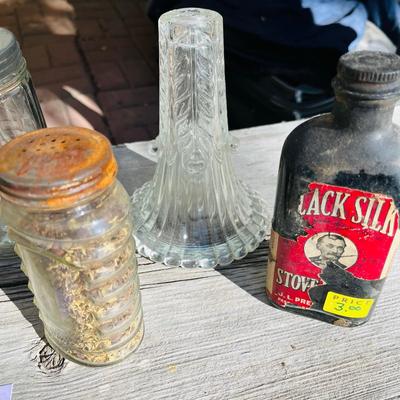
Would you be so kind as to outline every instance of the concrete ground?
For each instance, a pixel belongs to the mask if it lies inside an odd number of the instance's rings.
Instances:
[[[19,40],[36,88],[48,126],[74,125],[92,128],[106,135],[114,144],[152,139],[158,135],[158,82],[157,39],[154,27],[145,14],[144,0],[0,0],[0,25],[13,31]]]

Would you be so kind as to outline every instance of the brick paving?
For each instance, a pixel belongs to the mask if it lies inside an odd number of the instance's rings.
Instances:
[[[19,40],[36,88],[48,126],[75,125],[92,128],[106,135],[114,144],[152,139],[158,135],[158,79],[157,40],[154,26],[145,14],[143,0],[0,0],[0,25],[13,31]]]

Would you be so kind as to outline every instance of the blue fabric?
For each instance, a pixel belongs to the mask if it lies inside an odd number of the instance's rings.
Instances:
[[[12,384],[8,384],[4,385],[0,385],[0,400],[11,400],[12,396],[12,392],[13,386]]]
[[[329,48],[334,48],[341,52],[347,51],[348,46],[357,37],[353,32],[339,25],[340,21],[349,14],[359,13],[357,3],[344,0],[337,6],[333,7],[336,11],[336,18],[331,20],[329,25],[325,24],[317,25],[313,21],[320,18],[321,14],[315,7],[307,8],[303,7],[300,1],[288,0],[275,1],[271,0],[255,0],[251,1],[235,0],[225,1],[203,0],[198,2],[204,7],[214,9],[223,15],[225,25],[231,28],[256,35],[262,39],[287,46],[310,48],[324,47]],[[192,0],[181,0],[180,4],[185,5],[193,4]],[[341,3],[350,3],[351,8],[343,8]]]
[[[384,31],[387,35],[394,43],[396,46],[399,44],[400,28],[400,8],[398,2],[395,0],[364,0],[364,3],[368,12],[369,19]]]
[[[328,48],[336,50],[340,53],[344,53],[355,47],[364,33],[365,23],[369,19],[377,25],[397,44],[399,33],[400,9],[396,0],[246,0],[153,0],[150,8],[158,9],[159,13],[156,17],[166,10],[173,8],[193,6],[207,8],[220,12],[223,16],[225,26],[243,32],[255,35],[264,40],[282,45],[301,48]]]
[[[354,30],[356,34],[356,38],[348,44],[348,49],[350,50],[355,47],[362,36],[364,34],[365,24],[368,18],[368,14],[364,5],[358,1],[348,0],[338,0],[334,1],[330,0],[302,0],[301,3],[302,7],[309,9],[313,17],[314,24],[318,26],[323,26],[333,24],[339,24],[350,28]]]
[[[150,0],[149,15],[155,20],[163,13],[174,8],[187,7],[199,7],[212,9],[220,13],[224,19],[224,37],[226,66],[231,72],[231,77],[244,75],[253,76],[276,76],[293,85],[304,84],[330,91],[330,82],[336,72],[337,61],[341,55],[354,48],[363,35],[368,18],[377,25],[391,38],[395,45],[399,45],[400,28],[399,30],[400,12],[397,0]]]

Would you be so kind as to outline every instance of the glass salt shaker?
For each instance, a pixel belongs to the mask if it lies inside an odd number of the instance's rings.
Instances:
[[[22,261],[22,268],[29,279],[29,286],[34,294],[34,300],[44,325],[46,338],[53,348],[66,357],[87,365],[104,365],[117,362],[135,350],[143,338],[143,320],[134,242],[132,232],[130,199],[124,188],[116,179],[117,165],[108,140],[99,133],[84,128],[66,127],[33,131],[14,139],[0,149],[0,174],[1,214],[9,228],[10,238],[16,242],[16,250]]]
[[[20,48],[13,33],[4,28],[0,28],[0,147],[15,137],[28,131],[45,127],[45,123],[37,97],[33,87],[31,78],[26,66],[26,62],[22,55]],[[6,226],[0,224],[0,263],[4,263],[16,256],[13,249],[14,245],[8,238]]]

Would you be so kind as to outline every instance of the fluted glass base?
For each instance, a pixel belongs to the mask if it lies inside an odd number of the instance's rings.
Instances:
[[[240,218],[239,214],[230,216],[218,210],[203,218],[200,214],[180,220],[179,216],[168,224],[171,229],[165,228],[165,219],[153,218],[155,210],[149,200],[152,196],[152,182],[148,182],[133,194],[133,211],[135,238],[138,252],[145,257],[168,265],[189,268],[199,267],[204,268],[212,268],[218,265],[227,265],[246,256],[250,252],[256,249],[266,236],[268,220],[265,203],[257,192],[251,190],[241,182],[237,182],[243,191],[242,196],[246,197],[247,204],[245,217]]]

